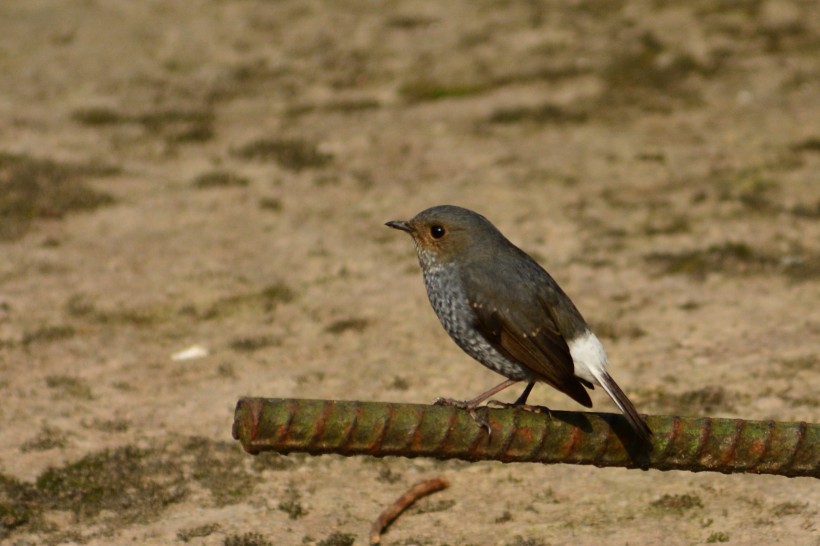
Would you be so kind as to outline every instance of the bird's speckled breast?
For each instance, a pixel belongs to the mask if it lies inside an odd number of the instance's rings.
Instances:
[[[507,358],[492,346],[475,328],[475,315],[462,284],[455,273],[438,264],[430,264],[423,268],[425,285],[430,303],[444,328],[457,345],[469,355],[488,368],[511,379],[522,380],[530,380],[534,375],[524,366]]]

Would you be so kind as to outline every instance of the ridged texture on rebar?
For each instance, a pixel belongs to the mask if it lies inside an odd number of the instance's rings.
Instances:
[[[507,409],[480,409],[492,427],[491,436],[472,419],[468,412],[450,407],[372,402],[286,399],[242,398],[237,404],[233,433],[249,454],[272,450],[280,453],[299,452],[322,454],[422,457],[522,462],[586,464],[598,466],[733,473],[743,472],[820,478],[820,425],[801,422],[755,421],[732,419],[649,416],[647,421],[654,434],[651,450],[642,447],[623,417],[616,414],[553,411],[550,415]]]

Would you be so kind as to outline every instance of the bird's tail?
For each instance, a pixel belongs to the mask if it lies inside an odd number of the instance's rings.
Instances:
[[[617,406],[624,415],[632,427],[644,442],[650,443],[652,434],[651,430],[626,395],[606,371],[602,370],[594,376],[600,385]]]

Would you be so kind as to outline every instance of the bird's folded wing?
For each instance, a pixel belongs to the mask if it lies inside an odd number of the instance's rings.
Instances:
[[[539,378],[586,407],[592,407],[591,400],[583,385],[574,374],[574,364],[566,342],[551,319],[546,315],[539,321],[534,320],[519,312],[493,306],[489,301],[472,306],[475,313],[477,331],[508,358],[523,365],[529,369]]]

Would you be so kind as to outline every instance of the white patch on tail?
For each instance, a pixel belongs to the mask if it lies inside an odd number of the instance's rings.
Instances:
[[[567,343],[575,366],[575,375],[590,382],[606,387],[604,378],[607,376],[606,368],[608,360],[606,353],[601,343],[595,334],[588,330],[583,334]]]
[[[596,336],[590,331],[586,331],[584,334],[568,342],[569,349],[574,362],[576,376],[601,386],[607,394],[625,416],[635,430],[645,441],[649,441],[652,433],[641,416],[637,412],[633,405],[609,375],[606,369],[607,363],[607,358],[604,348]]]

